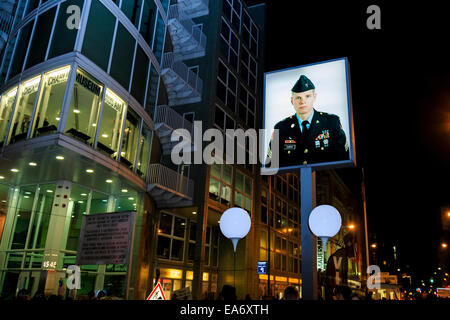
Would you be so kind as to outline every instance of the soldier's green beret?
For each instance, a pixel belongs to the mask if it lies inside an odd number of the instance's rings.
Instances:
[[[305,75],[301,75],[299,79],[297,81],[292,89],[292,92],[297,93],[299,93],[314,89],[315,89],[315,87],[311,80],[306,77]]]

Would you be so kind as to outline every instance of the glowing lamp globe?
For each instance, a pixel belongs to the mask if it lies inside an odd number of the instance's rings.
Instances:
[[[342,221],[341,216],[337,209],[332,206],[328,205],[320,205],[312,210],[308,220],[310,229],[313,234],[321,239],[324,249],[328,239],[336,235],[339,231],[341,227]]]
[[[244,210],[240,208],[235,207],[227,210],[223,213],[220,219],[220,229],[223,235],[228,238],[231,239],[234,247],[234,251],[236,251],[237,242],[241,239],[245,237],[248,233],[251,227],[251,220],[249,214]]]

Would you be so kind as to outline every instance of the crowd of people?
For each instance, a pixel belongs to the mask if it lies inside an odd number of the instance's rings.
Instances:
[[[65,296],[65,293],[58,292],[58,294],[53,294],[47,295],[42,291],[38,291],[32,296],[29,290],[23,289],[18,292],[17,296],[0,296],[0,300],[9,301],[46,301],[53,302],[62,301],[85,300],[93,300],[91,301],[100,300],[122,300],[124,299],[115,296],[107,295],[106,290],[99,290],[95,293],[92,289],[87,295],[77,295],[74,299],[70,294]]]

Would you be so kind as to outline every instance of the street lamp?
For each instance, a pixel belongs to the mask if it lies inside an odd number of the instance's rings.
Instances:
[[[227,210],[222,214],[220,221],[220,229],[224,236],[228,238],[232,241],[235,253],[236,251],[236,247],[239,240],[245,237],[248,233],[251,227],[251,220],[249,214],[244,210],[240,208],[235,207]]]
[[[311,231],[315,236],[319,237],[322,241],[322,245],[325,250],[327,240],[335,235],[339,232],[342,222],[341,217],[337,209],[329,205],[321,205],[312,210],[308,220]]]
[[[446,249],[448,245],[447,244],[447,243],[443,243],[442,242],[441,247],[445,249],[445,247]]]
[[[249,214],[244,210],[240,208],[234,207],[225,211],[222,215],[219,222],[220,224],[220,229],[223,235],[231,240],[233,244],[234,252],[234,287],[236,288],[235,280],[236,262],[236,249],[238,241],[243,238],[247,235],[251,227],[251,220]]]

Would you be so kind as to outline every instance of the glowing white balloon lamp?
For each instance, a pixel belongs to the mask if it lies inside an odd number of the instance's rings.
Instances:
[[[337,209],[332,206],[328,205],[320,205],[313,209],[309,217],[308,221],[311,232],[322,240],[323,249],[325,250],[326,243],[328,239],[336,235],[339,231],[341,227],[342,221],[341,216]]]
[[[234,248],[234,252],[236,252],[236,247],[239,240],[245,237],[248,233],[251,227],[251,220],[249,214],[244,210],[240,208],[234,207],[225,211],[222,215],[220,221],[220,229],[223,235],[231,240]]]

